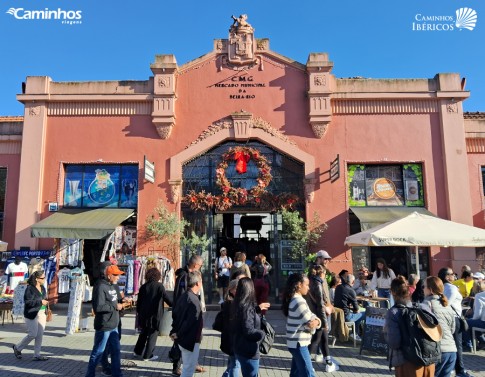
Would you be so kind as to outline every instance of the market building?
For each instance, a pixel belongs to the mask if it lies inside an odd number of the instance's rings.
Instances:
[[[411,273],[412,253],[405,247],[346,247],[345,236],[416,211],[484,228],[485,114],[464,114],[462,104],[469,96],[464,78],[456,73],[437,73],[433,78],[398,79],[336,78],[332,72],[334,64],[327,53],[310,53],[305,64],[271,51],[269,39],[256,37],[254,28],[242,16],[235,20],[226,39],[214,39],[212,52],[180,66],[174,55],[157,55],[150,67],[153,75],[144,81],[56,82],[50,77],[28,76],[18,100],[25,105],[24,118],[1,118],[0,168],[3,199],[3,238],[11,249],[43,250],[61,247],[61,239],[83,239],[83,262],[91,276],[110,235],[118,228],[117,251],[129,256],[165,255],[176,267],[185,261],[185,254],[146,238],[145,224],[159,202],[192,224],[190,228],[210,239],[206,257],[207,288],[211,289],[211,262],[222,245],[228,248],[230,257],[237,251],[246,251],[249,260],[261,252],[274,267],[274,290],[290,271],[303,268],[303,260],[290,256],[291,241],[285,236],[279,209],[297,210],[309,221],[315,212],[329,226],[318,244],[333,256],[331,267],[336,273],[342,269],[355,270],[364,265],[374,269],[375,259],[383,256],[398,273]],[[435,274],[442,266],[468,264],[478,269],[482,251],[474,248],[429,248],[419,248],[422,274]]]

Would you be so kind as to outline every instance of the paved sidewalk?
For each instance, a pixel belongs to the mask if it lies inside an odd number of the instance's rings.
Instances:
[[[54,320],[48,323],[43,343],[43,353],[51,358],[47,361],[32,361],[33,344],[23,351],[23,359],[19,360],[14,357],[11,346],[25,336],[25,326],[22,319],[17,319],[13,325],[10,321],[0,328],[0,377],[57,376],[82,377],[85,373],[89,356],[93,343],[92,317],[89,321],[90,330],[72,335],[65,335],[66,307],[59,304],[54,310]],[[123,318],[122,359],[134,361],[136,366],[124,367],[124,377],[154,377],[171,375],[171,365],[167,355],[172,343],[166,335],[158,338],[155,354],[160,358],[151,362],[134,359],[132,355],[137,336],[134,330],[134,314],[129,313]],[[341,365],[341,369],[331,374],[340,377],[369,376],[391,376],[385,357],[365,352],[359,356],[359,348],[353,348],[350,342],[344,345],[338,343],[330,352]],[[291,356],[287,349],[283,334],[285,330],[285,319],[280,310],[270,310],[267,315],[270,322],[274,325],[277,332],[276,344],[269,354],[261,358],[260,376],[265,377],[289,376]],[[216,312],[210,311],[205,314],[204,337],[201,348],[200,363],[207,369],[206,373],[196,375],[203,377],[220,377],[224,371],[227,360],[224,354],[219,350],[220,340],[219,334],[211,329]],[[479,351],[476,355],[465,353],[465,363],[476,377],[485,377],[485,351]],[[323,364],[313,363],[318,376],[331,375],[324,372]]]

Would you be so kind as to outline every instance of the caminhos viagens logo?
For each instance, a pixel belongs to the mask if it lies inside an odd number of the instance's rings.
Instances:
[[[461,31],[465,29],[472,31],[475,29],[478,17],[477,13],[473,8],[463,7],[465,8],[460,8],[455,11],[455,16],[448,14],[427,14],[417,13],[414,18],[412,25],[412,31],[437,31],[441,32],[452,31]]]
[[[54,9],[45,8],[38,10],[31,10],[23,8],[12,8],[14,7],[8,9],[6,13],[12,15],[15,19],[20,20],[48,20],[61,21],[62,24],[74,25],[75,24],[82,24],[82,10],[65,10],[60,8]]]

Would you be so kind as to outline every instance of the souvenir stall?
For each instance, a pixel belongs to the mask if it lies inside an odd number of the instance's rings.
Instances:
[[[2,320],[4,321],[5,315],[11,314],[12,318],[12,323],[14,318],[23,318],[24,300],[24,294],[29,276],[36,271],[44,270],[46,274],[45,287],[48,292],[54,279],[56,268],[56,259],[51,250],[13,250],[6,261],[7,268],[5,270],[5,274],[7,278],[0,296],[0,309],[2,312]]]

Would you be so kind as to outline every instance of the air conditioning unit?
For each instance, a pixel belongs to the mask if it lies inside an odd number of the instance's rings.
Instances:
[[[49,212],[57,212],[58,210],[58,203],[56,202],[49,202],[48,207]]]

